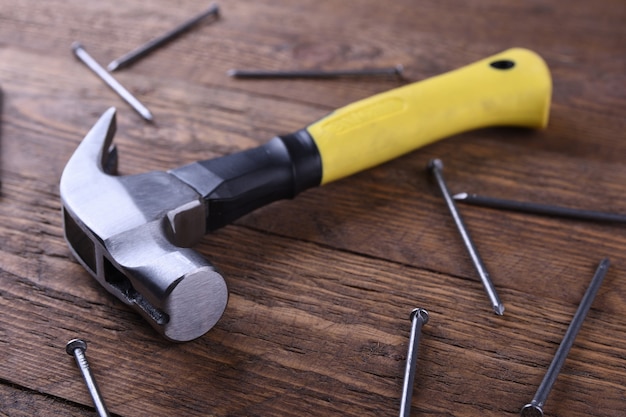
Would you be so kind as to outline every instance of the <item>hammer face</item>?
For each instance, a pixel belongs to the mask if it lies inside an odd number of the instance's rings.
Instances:
[[[156,330],[169,340],[181,342],[191,340],[201,336],[213,327],[222,315],[227,305],[228,291],[223,278],[208,261],[191,249],[177,247],[169,242],[158,221],[146,225],[112,237],[104,241],[93,235],[92,231],[73,216],[68,208],[63,206],[65,235],[73,254],[94,278],[108,291],[141,314]]]
[[[106,171],[112,156],[109,151],[115,129],[115,111],[109,109],[93,127],[70,159],[62,175],[60,187],[63,210],[65,236],[75,257],[105,289],[136,310],[162,335],[173,341],[189,341],[206,333],[220,318],[227,304],[228,292],[223,278],[207,260],[187,247],[196,243],[205,232],[205,209],[200,196],[192,188],[168,173],[157,172],[121,177],[110,175]]]

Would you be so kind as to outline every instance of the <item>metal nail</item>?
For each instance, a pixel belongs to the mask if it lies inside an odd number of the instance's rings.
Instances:
[[[81,44],[77,42],[72,43],[72,48],[74,55],[97,75],[113,90],[147,121],[152,121],[153,117],[150,111],[115,79],[89,55]]]
[[[543,416],[543,406],[561,369],[595,297],[602,283],[610,265],[610,260],[606,258],[600,262],[588,288],[585,293],[556,353],[542,381],[531,402],[523,407],[520,413],[521,417],[539,417]]]
[[[321,70],[308,70],[276,71],[248,70],[231,69],[227,73],[228,75],[235,78],[259,79],[282,78],[280,79],[291,78],[334,78],[354,76],[387,76],[391,75],[401,77],[403,69],[402,64],[397,66],[388,68],[372,68],[366,69],[344,70],[325,71]]]
[[[457,201],[480,206],[528,213],[545,215],[584,220],[621,223],[626,223],[626,215],[587,210],[576,209],[558,206],[527,202],[516,201],[465,193],[458,193],[453,198]]]
[[[503,315],[505,309],[499,297],[483,262],[474,244],[459,212],[451,196],[444,179],[443,174],[443,164],[441,160],[437,159],[432,159],[429,164],[429,169],[435,178],[452,216],[459,231],[473,263],[478,273],[492,305],[493,311],[498,315]]]
[[[173,29],[158,37],[153,39],[148,42],[117,59],[108,64],[107,69],[113,71],[129,66],[138,60],[143,57],[189,30],[208,17],[219,18],[219,9],[218,5],[214,3],[207,10],[184,22]]]
[[[399,417],[405,417],[410,416],[413,387],[421,333],[422,326],[428,322],[429,316],[427,310],[421,308],[417,308],[411,311],[410,317],[412,324],[406,363],[403,385],[402,396]]]
[[[73,339],[68,342],[66,346],[66,351],[69,355],[74,357],[81,372],[90,394],[97,412],[100,417],[110,417],[97,385],[86,358],[85,353],[87,346],[86,342],[80,339]]]

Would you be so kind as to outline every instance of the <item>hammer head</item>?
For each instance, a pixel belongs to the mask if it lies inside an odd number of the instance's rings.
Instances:
[[[112,143],[115,132],[115,108],[110,108],[98,121],[88,133],[66,165],[60,181],[60,189],[63,211],[65,237],[75,257],[104,288],[137,311],[161,334],[172,341],[188,341],[201,336],[214,326],[225,310],[228,298],[228,291],[223,278],[207,260],[190,248],[204,235],[206,219],[205,207],[201,196],[187,184],[165,171],[126,176],[116,176],[117,153]]]

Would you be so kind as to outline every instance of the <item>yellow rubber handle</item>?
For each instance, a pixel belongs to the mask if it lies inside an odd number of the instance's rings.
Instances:
[[[318,147],[322,162],[322,185],[382,163],[440,139],[469,130],[491,126],[518,126],[534,128],[542,128],[547,125],[552,87],[550,74],[546,64],[536,53],[525,49],[514,48],[453,71],[367,98],[339,109],[306,128]]]

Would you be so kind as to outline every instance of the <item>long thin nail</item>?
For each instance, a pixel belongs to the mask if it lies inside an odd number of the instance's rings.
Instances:
[[[216,18],[219,16],[219,8],[217,4],[212,4],[209,9],[184,22],[175,28],[135,49],[108,64],[107,69],[113,71],[129,66],[143,57],[189,30],[206,18],[212,16]]]
[[[584,210],[529,202],[516,201],[465,193],[460,193],[453,196],[455,200],[474,205],[521,212],[584,220],[607,222],[626,223],[626,215],[588,210]]]
[[[610,262],[607,257],[600,262],[592,280],[582,299],[576,312],[550,365],[531,403],[525,405],[519,414],[523,417],[539,417],[543,416],[543,407],[553,385],[560,371],[587,314],[610,266]]]
[[[397,66],[388,68],[378,68],[347,70],[336,70],[332,71],[314,70],[273,71],[251,70],[246,70],[232,69],[227,72],[228,75],[235,78],[259,79],[282,78],[280,79],[291,78],[335,78],[355,76],[387,76],[391,75],[400,77],[403,70],[402,64]]]
[[[427,310],[420,308],[416,308],[411,312],[410,317],[412,324],[403,383],[402,396],[399,417],[410,417],[412,394],[417,360],[422,326],[428,322],[429,316]]]
[[[114,91],[136,111],[141,116],[148,121],[152,121],[153,119],[152,113],[137,99],[89,55],[80,43],[76,42],[72,43],[72,48],[74,55],[97,75]]]
[[[451,196],[444,179],[443,174],[443,164],[441,160],[437,159],[432,159],[429,164],[429,168],[436,180],[448,207],[476,269],[478,273],[492,305],[493,311],[499,315],[503,315],[505,309],[499,297],[484,264],[472,240],[460,214]]]
[[[109,417],[110,415],[106,407],[88,363],[85,355],[85,351],[87,348],[87,343],[80,339],[73,339],[68,342],[66,346],[66,351],[69,355],[74,356],[76,362],[81,372],[95,406],[98,416],[103,417]]]

